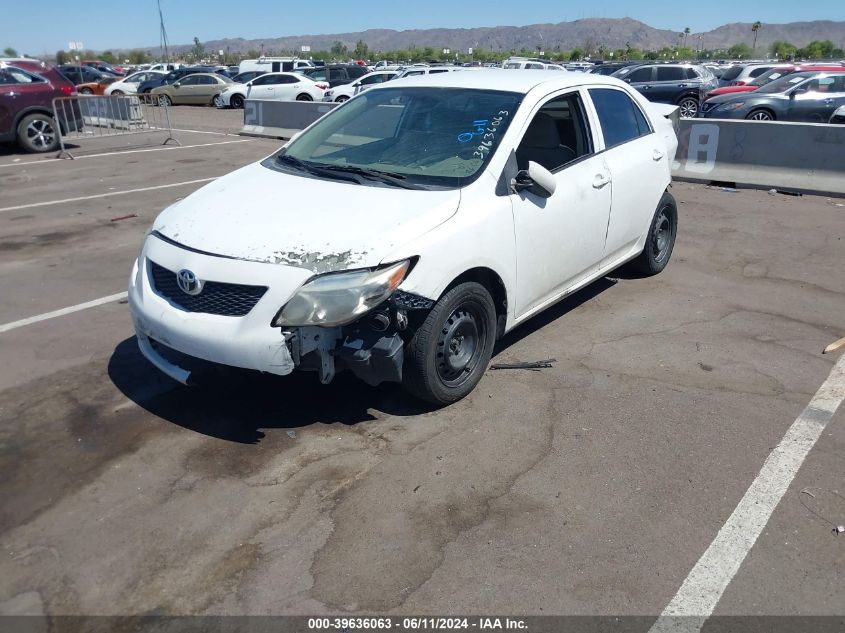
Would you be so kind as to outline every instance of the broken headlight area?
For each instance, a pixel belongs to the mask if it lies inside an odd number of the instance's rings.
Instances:
[[[321,327],[309,326],[296,328],[285,332],[293,359],[298,369],[319,372],[321,382],[328,383],[337,371],[348,368],[360,379],[370,385],[375,386],[383,382],[401,382],[405,346],[433,306],[435,302],[424,297],[396,290],[389,299],[354,322],[341,327]]]
[[[272,325],[276,327],[289,327],[315,326],[326,327],[340,326],[353,322],[385,301],[391,296],[405,278],[411,267],[411,260],[406,260],[371,270],[358,270],[320,275],[305,283],[282,308],[273,320]]]

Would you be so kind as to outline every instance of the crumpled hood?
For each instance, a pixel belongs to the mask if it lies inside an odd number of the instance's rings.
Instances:
[[[276,171],[255,163],[218,179],[164,210],[154,222],[153,230],[182,245],[208,253],[253,261],[287,264],[309,269],[316,273],[375,266],[393,249],[429,231],[448,219],[457,211],[460,199],[459,190],[442,191],[408,190],[390,186],[382,187],[297,176]]]

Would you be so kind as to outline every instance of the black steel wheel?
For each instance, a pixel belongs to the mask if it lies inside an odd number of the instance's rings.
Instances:
[[[666,191],[662,197],[653,217],[643,251],[632,263],[635,269],[642,274],[648,276],[660,273],[666,266],[671,258],[677,233],[678,221],[677,206],[673,196]]]
[[[244,97],[239,94],[235,94],[230,97],[230,104],[231,108],[236,109],[242,109],[244,106]]]
[[[491,295],[483,285],[475,282],[467,282],[458,285],[446,292],[436,304],[407,346],[403,371],[403,386],[410,392],[420,398],[439,405],[446,405],[461,399],[471,392],[483,376],[492,355],[496,329],[496,317],[495,308]]]
[[[297,102],[298,101],[313,101],[313,99],[309,94],[304,93],[300,94],[296,97]]]

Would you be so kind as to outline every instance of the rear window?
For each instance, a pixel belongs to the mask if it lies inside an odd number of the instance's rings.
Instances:
[[[732,66],[724,71],[720,78],[722,80],[731,80],[737,78],[741,73],[743,69],[743,66]]]

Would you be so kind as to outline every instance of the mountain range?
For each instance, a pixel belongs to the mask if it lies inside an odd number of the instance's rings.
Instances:
[[[655,28],[636,20],[627,18],[589,18],[566,22],[513,26],[480,27],[467,29],[443,28],[408,30],[373,29],[360,32],[328,34],[312,34],[254,39],[232,38],[203,41],[207,51],[226,50],[243,53],[249,50],[299,51],[302,46],[310,46],[312,50],[328,50],[338,40],[351,49],[362,39],[371,50],[382,51],[431,46],[436,49],[449,48],[455,51],[464,51],[470,47],[499,51],[542,48],[551,51],[556,49],[569,50],[589,43],[595,46],[603,45],[612,49],[630,46],[647,50],[678,46],[683,25],[676,31]],[[758,34],[757,47],[764,51],[775,40],[784,40],[801,47],[814,40],[831,40],[838,47],[845,47],[845,21],[824,21],[763,24]],[[692,48],[721,49],[740,43],[753,44],[752,23],[731,23],[703,33],[691,33],[687,38],[687,45]],[[191,49],[193,45],[176,45],[169,48],[177,53]]]

